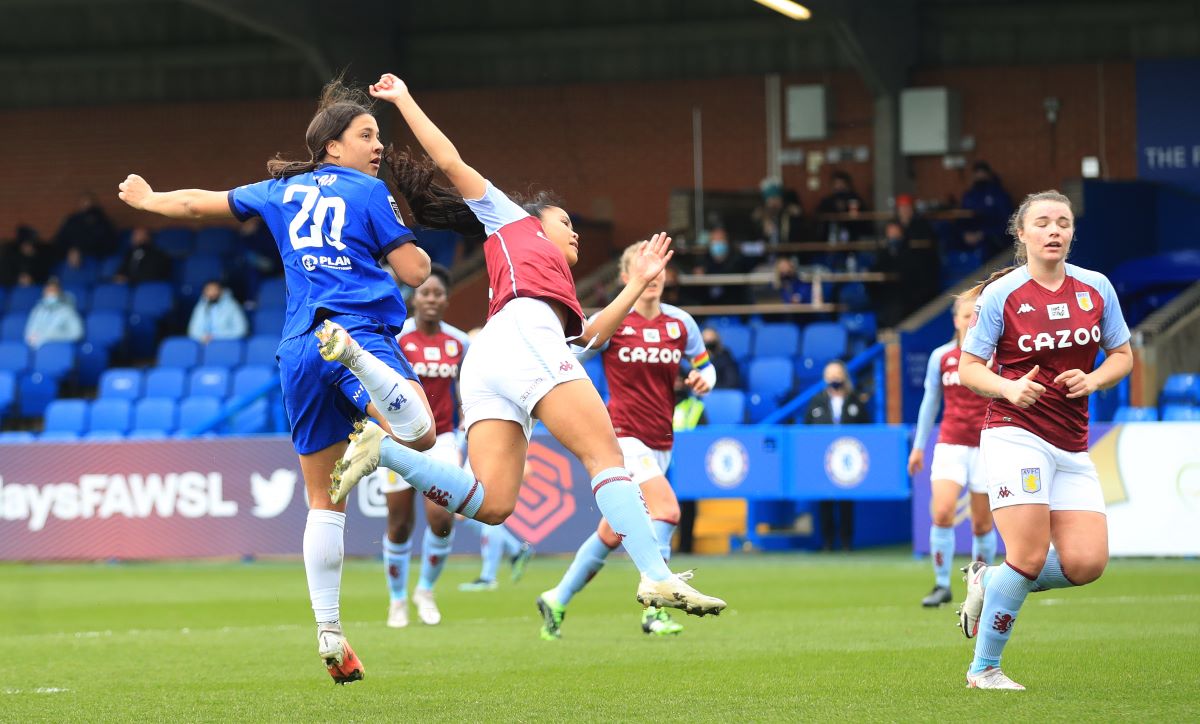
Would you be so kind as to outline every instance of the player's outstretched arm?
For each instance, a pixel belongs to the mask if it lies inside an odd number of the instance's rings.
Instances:
[[[228,200],[228,192],[219,192],[196,189],[188,189],[165,192],[155,192],[143,178],[136,174],[130,174],[119,186],[119,198],[133,208],[179,219],[233,218],[234,214],[230,208]]]
[[[648,241],[643,241],[640,250],[629,271],[629,281],[612,302],[586,322],[583,332],[572,344],[597,348],[607,342],[630,311],[644,290],[662,271],[674,254],[670,247],[672,238],[661,232],[656,234]]]
[[[446,135],[434,124],[415,101],[404,82],[393,74],[385,73],[376,83],[370,86],[369,91],[372,96],[394,104],[425,151],[465,199],[481,199],[486,191],[486,181],[480,173],[464,162],[456,148]]]

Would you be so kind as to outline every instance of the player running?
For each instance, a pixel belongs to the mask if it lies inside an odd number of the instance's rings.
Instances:
[[[487,237],[484,247],[491,292],[488,322],[471,347],[462,369],[462,395],[469,456],[474,476],[403,448],[369,422],[356,435],[333,476],[333,499],[341,499],[358,480],[381,464],[397,472],[441,506],[488,523],[500,523],[512,512],[521,483],[529,437],[536,417],[587,469],[597,504],[643,575],[636,597],[644,606],[672,606],[700,616],[721,611],[725,601],[700,593],[687,583],[690,574],[673,574],[663,560],[645,503],[622,463],[624,459],[604,405],[566,341],[585,347],[603,344],[672,256],[669,237],[661,233],[643,244],[630,270],[630,282],[611,304],[585,324],[569,267],[578,260],[578,238],[565,211],[543,199],[521,208],[463,160],[455,147],[422,111],[402,81],[388,73],[370,88],[373,96],[394,103],[422,146],[459,194],[432,185],[432,171],[404,155],[394,157],[393,171],[418,220],[429,226],[477,231],[481,222]],[[338,362],[358,348],[350,335],[337,329],[324,356]]]
[[[963,487],[970,490],[970,508],[973,534],[972,559],[991,564],[997,546],[982,462],[979,457],[979,436],[989,399],[975,394],[961,384],[958,369],[963,338],[974,315],[973,298],[965,296],[955,300],[952,309],[955,338],[931,352],[913,445],[908,462],[908,472],[911,477],[924,467],[924,448],[944,394],[945,408],[930,471],[932,496],[931,507],[930,550],[936,585],[922,601],[922,606],[933,607],[952,601],[950,582],[951,567],[955,551],[955,519],[957,503]]]
[[[267,163],[271,179],[220,192],[191,189],[155,193],[143,178],[133,174],[120,184],[120,198],[134,208],[180,219],[262,217],[275,238],[283,263],[288,296],[282,340],[277,350],[284,404],[305,483],[309,508],[303,540],[303,557],[318,633],[318,653],[334,680],[342,684],[362,678],[365,670],[341,631],[339,608],[346,503],[330,499],[327,482],[336,462],[342,457],[355,421],[368,414],[413,452],[431,448],[436,438],[429,404],[415,374],[394,340],[406,316],[405,304],[394,281],[378,264],[385,260],[401,281],[415,287],[424,282],[431,264],[426,253],[418,248],[385,184],[377,178],[383,150],[370,99],[335,80],[326,86],[305,137],[310,160],[290,162],[277,157]],[[350,368],[328,365],[318,354],[308,334],[328,322],[352,333],[363,353],[345,356]]]
[[[675,398],[674,383],[679,374],[681,360],[690,360],[692,368],[685,381],[697,395],[707,394],[716,383],[716,374],[696,323],[686,311],[661,302],[665,270],[648,285],[609,341],[600,350],[610,393],[608,408],[619,446],[624,454],[624,465],[641,489],[651,516],[663,561],[670,561],[672,537],[680,515],[679,503],[665,475],[671,460]],[[544,621],[539,635],[546,640],[559,639],[567,604],[602,568],[609,553],[621,544],[605,518],[594,533],[583,543],[558,586],[540,594],[536,602]],[[642,611],[642,630],[649,635],[674,635],[682,632],[682,625],[672,620],[666,609],[651,606]],[[628,285],[631,267],[640,252],[637,244],[626,249],[620,259],[620,279]]]
[[[991,398],[980,442],[993,515],[1007,548],[1005,564],[993,567],[975,561],[966,568],[967,596],[958,614],[966,637],[977,637],[974,658],[966,675],[968,687],[1024,690],[1000,670],[1000,658],[1029,591],[1085,585],[1101,577],[1108,560],[1105,502],[1096,470],[1088,454],[1088,394],[1115,386],[1133,368],[1129,333],[1113,287],[1105,275],[1066,263],[1076,226],[1069,199],[1054,190],[1028,195],[1012,217],[1009,229],[1015,238],[1018,265],[997,273],[980,286],[976,320],[966,336],[960,360],[961,383]],[[1098,368],[1094,363],[1101,348],[1107,356]],[[997,372],[985,365],[994,353]]]

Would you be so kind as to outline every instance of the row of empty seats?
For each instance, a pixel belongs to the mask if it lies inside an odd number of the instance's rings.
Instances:
[[[135,401],[121,398],[100,398],[96,400],[64,399],[55,400],[46,407],[43,430],[37,438],[44,440],[84,439],[159,438],[177,435],[187,436],[189,431],[215,418],[234,404],[238,399],[204,395],[193,395],[178,400],[166,397],[146,397]],[[232,415],[215,431],[220,434],[252,434],[285,431],[287,426],[273,414],[269,398],[260,398]]]

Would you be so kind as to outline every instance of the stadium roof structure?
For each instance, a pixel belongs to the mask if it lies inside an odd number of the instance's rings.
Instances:
[[[871,87],[895,87],[912,69],[922,67],[1079,62],[1200,55],[1200,0],[1061,0],[1051,3],[1028,0],[808,0],[813,20],[797,23],[750,0],[608,0],[601,2],[546,0],[442,0],[435,2],[292,0],[0,0],[0,81],[5,89],[0,106],[17,107],[275,97],[310,97],[323,82],[343,68],[360,80],[391,68],[424,87],[496,86],[678,78],[845,69],[860,70]]]

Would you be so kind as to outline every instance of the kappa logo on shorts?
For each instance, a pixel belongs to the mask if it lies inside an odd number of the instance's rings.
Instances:
[[[574,369],[574,363],[570,361],[563,361],[559,366],[560,373],[566,373]]]
[[[1012,626],[1015,622],[1015,616],[1005,613],[996,613],[992,626],[995,631],[1002,634],[1007,633],[1011,630]]]
[[[1004,499],[1012,496],[1012,494],[1007,487],[1001,487],[997,493],[997,497]]]
[[[1042,485],[1040,473],[1040,468],[1022,468],[1021,475],[1022,490],[1026,493],[1033,494],[1041,491]]]
[[[532,544],[541,542],[574,514],[576,503],[571,489],[573,484],[571,465],[567,457],[541,443],[531,441],[527,453],[526,475],[513,512],[505,523],[516,535]]]

